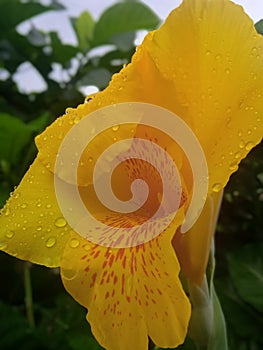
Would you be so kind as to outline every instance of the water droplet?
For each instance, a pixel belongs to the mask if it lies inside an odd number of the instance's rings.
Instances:
[[[229,169],[232,171],[236,171],[238,168],[237,162],[234,162],[229,165]]]
[[[67,224],[66,220],[62,217],[57,219],[56,218],[55,225],[60,228],[62,227],[65,227]]]
[[[119,130],[120,126],[118,125],[114,125],[113,127],[112,125],[112,130],[115,132]]]
[[[244,140],[241,140],[239,144],[239,146],[242,150],[245,146],[245,144]]]
[[[80,243],[79,240],[75,239],[71,239],[70,243],[69,244],[71,248],[77,248],[78,247]]]
[[[7,246],[6,242],[1,242],[0,240],[0,250],[3,250],[7,248]]]
[[[5,236],[10,239],[15,235],[15,232],[10,230],[8,230]]]
[[[47,204],[46,207],[46,208],[50,209],[51,208],[51,204]]]
[[[221,58],[221,55],[219,54],[217,55],[215,56],[217,57],[215,57],[218,62]]]
[[[16,250],[15,250],[11,252],[11,256],[12,254],[15,258],[18,254]]]
[[[248,131],[247,131],[248,136],[249,135],[253,132],[249,129]]]
[[[53,237],[51,237],[47,239],[46,243],[46,247],[50,248],[54,246],[56,243],[56,239]]]
[[[225,71],[226,74],[229,74],[230,73],[230,69],[228,68],[226,68]]]
[[[88,160],[90,163],[94,160],[93,159],[92,157],[89,157]]]
[[[216,183],[212,186],[212,190],[215,192],[219,192],[223,187],[221,183]]]
[[[92,245],[91,244],[88,244],[84,245],[83,249],[84,247],[84,250],[89,251],[91,249]]]
[[[42,229],[41,225],[40,227],[39,225],[37,228],[37,231],[41,231]]]
[[[245,148],[248,152],[249,151],[255,146],[253,142],[247,142],[245,146]]]
[[[87,96],[84,101],[86,103],[88,103],[92,101],[92,97],[88,96]]]
[[[41,203],[37,203],[36,205],[38,208],[42,206],[42,204]]]
[[[6,216],[9,216],[10,212],[10,208],[8,207],[6,207],[3,212],[4,212],[5,217]]]
[[[77,270],[72,268],[73,269],[67,269],[63,268],[61,271],[62,276],[67,280],[71,280],[75,278],[77,274]]]
[[[211,55],[211,51],[207,50],[206,53],[207,56]]]
[[[20,197],[20,193],[19,192],[15,192],[13,196],[16,200],[18,198]]]
[[[76,116],[74,119],[74,124],[78,124],[81,119],[80,116]]]
[[[235,154],[235,158],[238,159],[241,157],[241,153],[240,152],[236,152]]]
[[[68,114],[74,111],[74,108],[70,107],[68,107],[67,109],[66,107],[65,114]]]

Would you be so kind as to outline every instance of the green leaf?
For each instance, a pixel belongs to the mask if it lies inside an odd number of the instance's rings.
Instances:
[[[135,31],[141,29],[146,29],[151,30],[156,28],[160,22],[159,17],[147,6],[139,2],[121,2],[123,3],[118,3],[107,9],[101,16],[96,24],[94,29],[93,42],[93,46],[96,46],[109,43],[112,43],[112,39],[115,35]]]
[[[210,291],[213,307],[213,322],[212,333],[210,337],[207,349],[210,350],[224,350],[228,349],[227,335],[224,315],[221,307],[220,302],[216,293],[215,288],[213,283],[211,283],[210,286]]]
[[[222,307],[226,318],[227,327],[229,336],[229,341],[231,333],[234,334],[238,338],[260,340],[261,338],[260,330],[263,326],[263,321],[258,312],[257,312],[247,304],[243,302],[241,298],[236,294],[236,291],[233,287],[230,278],[227,276],[216,280],[217,291],[220,292],[220,299],[222,303]],[[230,347],[231,349],[240,347]]]
[[[95,23],[93,18],[89,12],[85,11],[83,12],[82,12],[78,18],[73,18],[72,17],[71,22],[76,33],[78,41],[78,45],[79,49],[83,52],[85,52],[89,49],[90,45],[93,35],[94,23]]]
[[[93,69],[91,70],[79,80],[78,84],[80,85],[78,86],[94,85],[101,89],[107,86],[110,80],[112,75],[111,74],[107,69],[103,68],[96,68],[98,69]]]
[[[77,48],[71,45],[65,44],[62,43],[57,33],[55,32],[51,32],[50,34],[52,50],[53,50],[53,55],[52,55],[55,62],[62,63],[60,64],[64,65],[72,59],[76,55],[78,51]]]
[[[28,126],[18,119],[10,115],[4,113],[0,113],[0,160],[6,160],[10,163],[14,164],[17,162],[19,155],[21,151],[30,141],[32,136],[32,132]]]
[[[49,120],[49,113],[47,112],[34,119],[27,124],[30,129],[34,132],[40,133],[40,132],[44,130],[44,129],[47,125]]]
[[[263,19],[262,19],[256,23],[255,26],[256,29],[259,34],[263,35]]]
[[[0,302],[0,325],[1,323],[0,332],[0,348],[8,350],[14,348],[25,349],[25,348],[33,350],[35,344],[34,345],[33,335],[30,330],[25,320],[20,312],[16,308],[4,303]]]
[[[45,6],[37,2],[23,2],[23,3],[19,0],[0,0],[0,37],[5,37],[5,32],[12,30],[20,23],[32,17],[54,9],[54,6]]]
[[[126,33],[117,34],[112,36],[111,41],[117,47],[122,51],[128,51],[132,48],[134,47],[135,33],[133,32],[124,32]]]
[[[263,243],[258,245],[248,245],[240,249],[236,252],[228,255],[228,259],[230,274],[236,289],[241,298],[246,302],[252,305],[253,307],[262,312],[263,310],[263,300],[262,296],[263,284]]]

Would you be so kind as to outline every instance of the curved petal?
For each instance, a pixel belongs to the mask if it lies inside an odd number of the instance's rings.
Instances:
[[[187,233],[183,234],[179,232],[176,234],[173,240],[173,245],[181,267],[184,274],[193,283],[201,286],[203,282],[210,252],[212,239],[214,234],[220,208],[223,192],[223,191],[216,193],[212,193],[207,199],[203,211],[195,224]]]
[[[238,164],[256,144],[261,141],[263,129],[261,117],[263,106],[262,90],[263,86],[263,37],[257,34],[250,18],[246,15],[241,7],[227,0],[189,0],[185,0],[180,7],[173,11],[161,28],[148,35],[133,57],[132,62],[119,73],[114,76],[109,86],[102,92],[98,93],[90,103],[79,105],[77,109],[71,110],[46,130],[37,140],[41,158],[52,168],[61,139],[55,137],[58,133],[62,139],[75,121],[95,110],[114,103],[137,101],[149,102],[170,109],[186,121],[196,134],[204,150],[207,160],[210,174],[209,191],[219,191],[224,187],[230,176],[238,168]]]
[[[46,169],[37,158],[27,172],[18,187],[17,187],[1,212],[0,221],[1,230],[0,231],[0,249],[16,257],[36,263],[45,265],[51,267],[59,266],[61,258],[70,229],[62,215],[58,207],[54,190],[54,175]]]
[[[188,107],[187,116],[178,114],[190,123],[204,150],[207,160],[210,178],[209,191],[220,191],[226,184],[231,174],[238,169],[238,164],[257,143],[261,142],[263,131],[262,115],[263,109],[263,37],[257,34],[252,21],[244,12],[242,7],[227,0],[202,0],[189,0],[183,2],[181,6],[172,12],[162,27],[147,37],[144,46],[161,74],[176,86],[178,97],[180,93]]]
[[[100,344],[110,350],[134,349],[143,350],[147,347],[147,333],[157,345],[167,347],[174,347],[182,343],[186,335],[190,312],[190,304],[183,290],[178,277],[179,265],[171,245],[171,239],[175,227],[175,223],[157,238],[149,242],[136,247],[117,249],[103,247],[89,243],[77,235],[72,235],[66,247],[62,263],[61,275],[65,287],[74,298],[88,309],[88,320],[91,325],[93,333]],[[176,220],[183,220],[182,209]]]

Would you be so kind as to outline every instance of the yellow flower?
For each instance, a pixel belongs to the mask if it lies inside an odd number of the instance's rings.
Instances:
[[[79,106],[58,119],[37,138],[38,156],[5,206],[0,217],[0,248],[13,256],[51,267],[60,266],[64,286],[77,301],[88,309],[87,319],[98,342],[107,349],[147,349],[148,335],[160,347],[176,347],[185,340],[190,314],[190,304],[184,292],[178,277],[180,268],[192,282],[201,285],[204,276],[220,198],[220,193],[232,173],[237,170],[239,163],[255,145],[261,141],[263,130],[262,116],[263,110],[263,38],[256,34],[253,24],[240,7],[227,0],[184,0],[181,6],[172,12],[160,29],[148,34],[134,55],[131,63],[114,76],[109,86],[93,98],[91,102]],[[83,154],[78,171],[78,180],[80,196],[99,221],[118,227],[131,227],[145,221],[156,209],[160,201],[162,186],[158,173],[143,161],[129,162],[129,166],[120,165],[113,175],[113,188],[122,201],[130,197],[130,185],[137,173],[147,181],[152,190],[143,207],[134,214],[118,214],[100,205],[92,185],[92,179],[84,170],[93,169],[98,158],[114,141],[131,137],[141,137],[159,145],[172,156],[180,172],[182,187],[182,198],[178,212],[168,228],[155,238],[143,244],[126,248],[105,247],[91,242],[72,230],[62,214],[57,201],[54,186],[54,178],[58,178],[68,186],[72,185],[66,174],[54,173],[59,148],[67,133],[86,116],[104,107],[124,102],[143,102],[156,105],[171,111],[182,118],[193,131],[202,147],[207,161],[209,176],[208,193],[204,210],[196,223],[189,232],[181,234],[178,229],[182,224],[189,205],[193,189],[193,178],[189,164],[183,150],[160,131],[134,123],[130,125],[111,128],[93,139]]]

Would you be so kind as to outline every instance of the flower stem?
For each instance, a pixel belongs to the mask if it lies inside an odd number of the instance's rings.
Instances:
[[[30,270],[31,268],[31,264],[27,262],[25,262],[24,265],[24,280],[25,298],[25,302],[27,319],[30,327],[33,328],[35,327],[35,323],[33,305],[32,291],[31,278]]]

